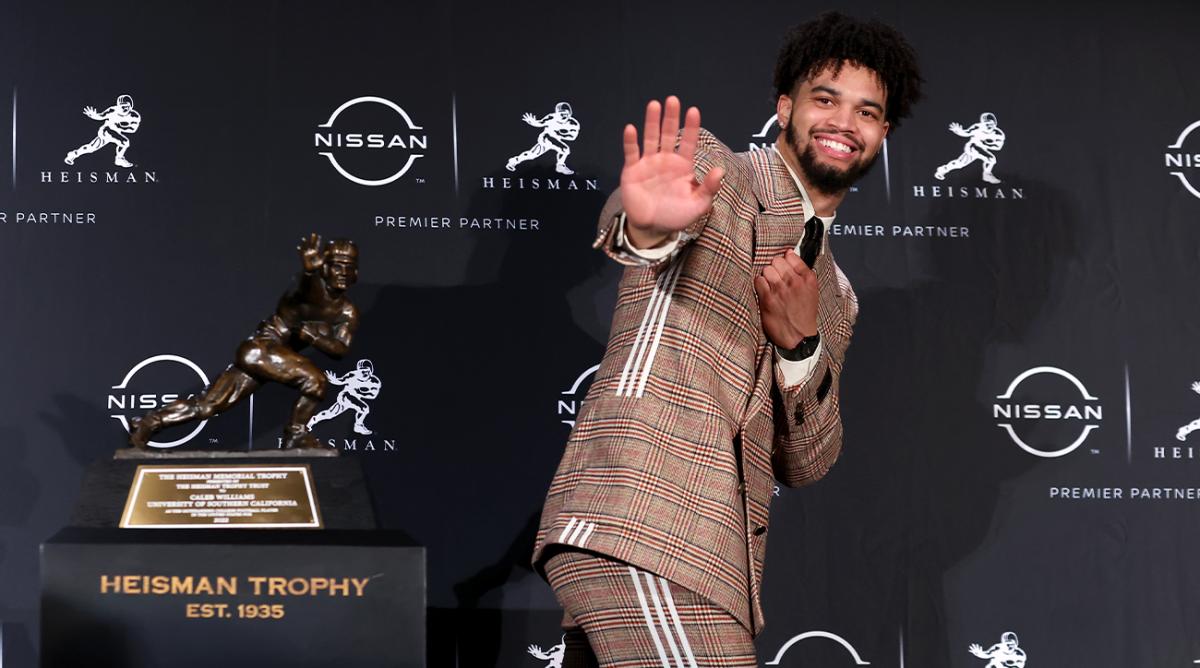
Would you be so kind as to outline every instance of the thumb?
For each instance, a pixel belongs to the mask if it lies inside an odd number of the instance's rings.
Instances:
[[[721,185],[721,181],[725,173],[722,167],[717,166],[710,169],[699,186],[701,191],[712,198],[719,190]]]

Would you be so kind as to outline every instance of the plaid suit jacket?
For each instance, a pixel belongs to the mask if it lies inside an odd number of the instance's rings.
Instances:
[[[776,479],[791,487],[821,479],[841,452],[842,432],[838,398],[840,372],[857,313],[857,299],[827,245],[814,266],[820,285],[818,322],[823,348],[809,381],[787,388],[763,329],[753,280],[773,259],[800,241],[809,212],[781,158],[774,150],[736,154],[702,130],[696,158],[698,175],[720,164],[727,172],[709,213],[682,233],[676,252],[656,262],[639,264],[614,246],[614,231],[620,215],[620,193],[614,193],[602,213],[595,245],[625,264],[606,353],[586,397],[547,496],[532,560],[541,572],[548,547],[563,546],[600,553],[657,574],[703,596],[727,610],[755,635],[763,628],[760,594],[769,507]]]

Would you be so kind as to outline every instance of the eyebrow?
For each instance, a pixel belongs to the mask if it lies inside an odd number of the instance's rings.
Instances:
[[[841,97],[842,93],[840,91],[825,85],[818,85],[813,88],[813,92],[824,92],[836,97]],[[881,112],[883,112],[883,108],[881,104],[871,99],[863,98],[861,102],[861,105],[875,108]]]

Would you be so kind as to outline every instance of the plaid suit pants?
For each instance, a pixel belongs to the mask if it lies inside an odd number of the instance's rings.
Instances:
[[[751,635],[734,617],[711,602],[658,576],[597,554],[575,550],[562,550],[549,557],[545,570],[557,598],[564,609],[565,653],[561,668],[669,668],[754,667],[758,665]]]

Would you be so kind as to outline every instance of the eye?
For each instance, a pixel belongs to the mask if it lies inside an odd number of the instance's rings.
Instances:
[[[828,105],[833,104],[833,100],[828,97],[819,97],[815,99],[818,105]]]

